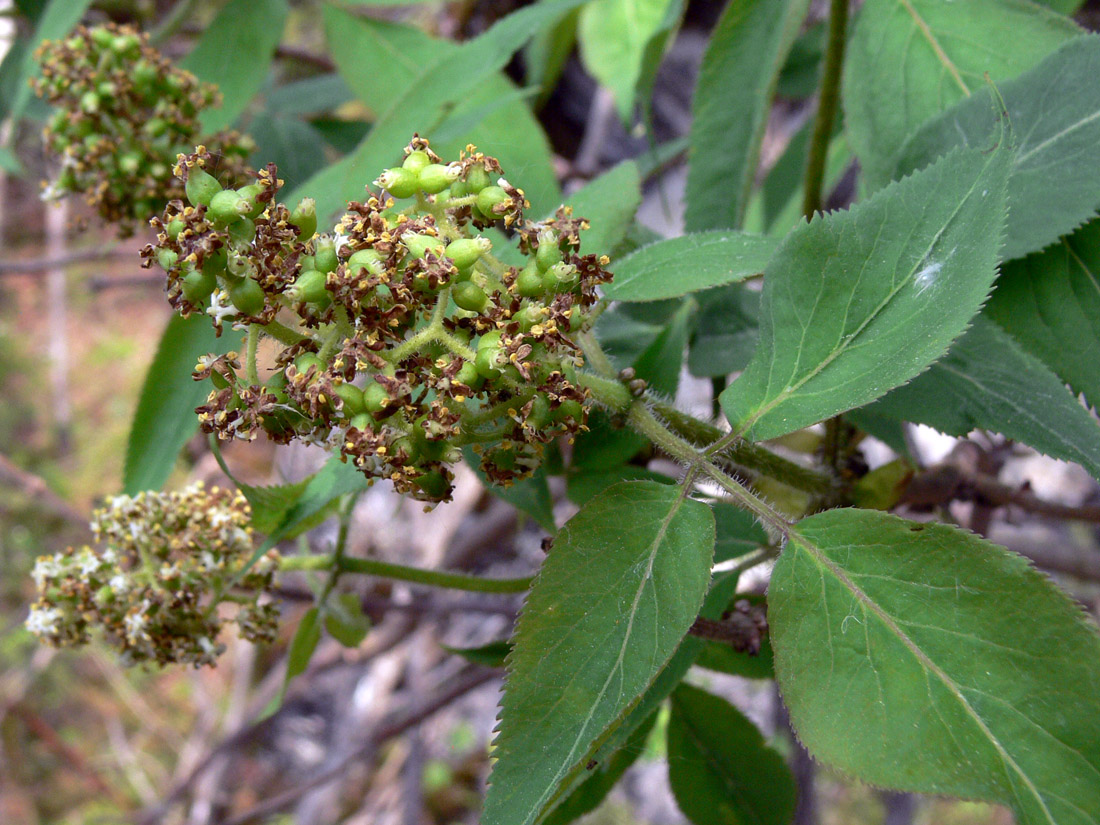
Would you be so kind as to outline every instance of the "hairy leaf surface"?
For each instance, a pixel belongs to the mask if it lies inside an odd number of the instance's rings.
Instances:
[[[1100,820],[1100,636],[1077,606],[1021,557],[951,526],[908,522],[877,511],[834,510],[800,521],[775,568],[769,591],[769,616],[778,679],[796,731],[815,757],[865,781],[897,789],[997,801],[1014,807],[1021,825],[1093,825]]]
[[[1009,214],[1003,259],[1008,260],[1042,249],[1093,217],[1100,205],[1100,86],[1092,81],[1100,72],[1100,35],[1088,35],[1073,39],[1023,75],[999,86],[1016,138],[1008,191]],[[988,90],[961,102],[924,126],[905,146],[898,162],[898,174],[904,174],[956,146],[989,147],[1000,127]]]
[[[571,770],[581,762],[608,727],[633,705],[672,656],[703,603],[714,545],[714,521],[707,505],[683,497],[679,488],[648,482],[624,482],[595,497],[562,528],[529,595],[517,627],[495,745],[497,761],[492,772],[482,821],[488,825],[529,825],[551,799]]]
[[[1038,359],[1025,351],[993,322],[979,316],[972,327],[952,348],[949,353],[913,382],[888,394],[871,408],[873,412],[928,425],[947,434],[962,436],[981,427],[1029,445],[1048,456],[1081,464],[1094,478],[1100,478],[1100,425],[1054,373]]]
[[[727,6],[713,32],[702,63],[694,97],[685,219],[689,231],[741,228],[757,169],[764,131],[779,76],[809,6],[808,0],[733,0]]]
[[[1094,219],[1074,233],[1041,252],[1005,264],[985,313],[1010,333],[1021,345],[1048,365],[1077,392],[1082,393],[1093,407],[1100,406],[1100,300],[1100,220]]]
[[[767,265],[761,302],[761,324],[758,348],[743,375],[721,394],[722,407],[735,429],[756,441],[776,437],[869,402],[914,377],[944,352],[985,300],[994,279],[1004,218],[1006,178],[1010,154],[1003,146],[993,151],[960,150],[847,210],[818,217],[793,229]]]
[[[923,122],[984,87],[984,72],[997,84],[1032,67],[1080,30],[1069,20],[1024,0],[968,0],[962,3],[945,0],[868,0],[860,11],[845,60],[843,96],[847,133],[871,186],[878,187],[888,180],[898,148]]]
[[[671,713],[667,733],[669,782],[681,810],[696,825],[787,825],[793,816],[796,796],[794,778],[780,754],[766,746],[763,737],[754,724],[726,700],[684,683],[671,696]]]
[[[778,243],[776,238],[727,231],[710,231],[691,234],[650,244],[639,249],[617,262],[613,281],[606,287],[605,294],[613,300],[630,301],[650,301],[678,297],[693,292],[732,283],[763,272]]]

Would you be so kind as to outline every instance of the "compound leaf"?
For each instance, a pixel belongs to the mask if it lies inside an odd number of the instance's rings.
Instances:
[[[667,733],[669,782],[681,810],[696,825],[788,825],[794,812],[796,790],[793,776],[780,755],[766,746],[762,735],[753,723],[726,700],[684,683],[671,696],[671,712]]]
[[[819,216],[793,229],[767,266],[762,296],[759,346],[744,373],[721,396],[722,407],[736,430],[755,440],[773,438],[866,403],[914,377],[941,355],[983,303],[994,280],[1004,218],[1006,180],[1010,154],[1002,145],[993,151],[959,150],[906,179],[893,184],[848,211]]]
[[[1007,260],[1020,257],[1050,245],[1094,216],[1100,204],[1100,89],[1091,79],[1100,74],[1100,35],[1087,35],[1071,40],[1028,72],[998,87],[1017,138],[1009,179],[1007,236],[1002,258]],[[904,147],[898,162],[898,173],[904,174],[956,146],[987,147],[1000,127],[988,91],[958,103],[918,131]]]
[[[849,140],[871,185],[876,187],[888,180],[898,148],[922,123],[984,87],[984,72],[997,84],[1028,69],[1080,31],[1071,21],[1025,0],[970,0],[961,3],[944,0],[870,0],[862,7],[848,47],[843,84],[843,99]]]
[[[728,284],[762,273],[780,241],[776,238],[728,231],[710,231],[691,234],[646,245],[616,263],[614,280],[605,289],[605,295],[613,300],[630,301],[649,301],[679,297],[688,293]]]
[[[590,500],[561,530],[529,595],[516,630],[495,745],[495,762],[482,820],[487,825],[530,825],[575,767],[584,762],[605,731],[637,701],[671,657],[700,610],[706,592],[714,543],[714,523],[708,506],[684,497],[681,489],[648,482],[622,482]]]
[[[1078,393],[1083,393],[1092,407],[1100,406],[1100,303],[1100,220],[1093,220],[1074,233],[1043,251],[1005,264],[985,313],[1005,329],[1026,349],[1041,359]]]
[[[1078,607],[1021,557],[969,533],[946,525],[912,523],[878,511],[832,510],[799,522],[775,568],[769,590],[769,616],[777,677],[796,732],[816,758],[871,783],[892,788],[1000,802],[1013,807],[1021,825],[1094,825],[1100,818],[1100,636]]]
[[[734,0],[728,4],[714,30],[703,60],[694,96],[689,167],[686,198],[685,224],[690,231],[741,227],[756,173],[765,126],[778,78],[809,6],[808,0]]]
[[[911,384],[898,388],[871,407],[873,412],[928,425],[948,434],[962,436],[977,428],[993,431],[1031,446],[1048,456],[1080,464],[1094,477],[1100,479],[1100,425],[1047,366],[1027,352],[993,322],[979,316],[972,327],[952,348],[950,352]]]

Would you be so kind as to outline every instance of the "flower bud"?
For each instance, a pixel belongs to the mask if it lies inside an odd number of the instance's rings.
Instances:
[[[335,271],[339,263],[333,240],[329,237],[320,237],[314,241],[314,257],[315,261],[314,265],[317,270],[324,273],[329,273]]]
[[[226,226],[238,222],[249,212],[251,208],[247,200],[234,190],[224,190],[216,193],[210,200],[207,214],[210,220],[217,225]]]
[[[380,275],[384,270],[383,260],[380,253],[370,247],[354,252],[349,258],[346,265],[347,271],[357,276],[364,270],[370,275]]]
[[[420,150],[415,150],[410,152],[405,158],[402,167],[414,173],[418,173],[433,162],[427,152]]]
[[[479,165],[474,165],[468,171],[465,180],[466,187],[469,194],[479,194],[481,190],[487,187],[491,184],[491,179],[487,170],[483,167]]]
[[[420,187],[417,174],[411,170],[400,167],[395,167],[384,171],[374,183],[383,188],[396,198],[406,198],[414,196]]]
[[[441,192],[457,179],[460,173],[459,168],[440,164],[429,164],[418,172],[418,183],[421,190],[429,194],[437,194]]]
[[[516,279],[516,288],[518,292],[522,297],[531,298],[537,298],[542,296],[545,290],[542,275],[535,264],[530,264],[520,272]]]
[[[454,288],[452,295],[456,305],[463,309],[474,312],[482,312],[488,304],[489,300],[485,292],[478,286],[471,281],[467,281],[457,284]]]
[[[513,203],[512,199],[502,187],[493,185],[485,187],[479,191],[476,204],[481,213],[487,217],[493,219],[499,218],[504,211],[511,207]]]
[[[301,273],[296,281],[285,293],[291,300],[326,305],[331,301],[331,295],[326,288],[326,274],[316,270],[309,270]]]
[[[563,258],[556,233],[549,231],[543,231],[538,234],[538,245],[536,255],[536,263],[539,270],[544,272],[554,265],[561,262]]]
[[[217,285],[216,279],[198,270],[193,270],[182,278],[182,291],[185,298],[193,305],[200,306],[210,297]]]
[[[239,283],[232,285],[229,289],[229,298],[240,315],[257,316],[263,311],[265,304],[265,294],[257,281],[250,277],[245,277]]]
[[[460,269],[467,269],[475,264],[483,254],[487,253],[492,247],[491,241],[482,235],[477,238],[464,238],[453,241],[447,245],[445,252],[446,256],[452,259],[456,267]]]

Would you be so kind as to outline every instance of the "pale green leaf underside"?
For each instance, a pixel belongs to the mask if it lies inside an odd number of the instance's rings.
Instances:
[[[1040,358],[1077,392],[1082,393],[1093,407],[1100,406],[1100,251],[1100,220],[1095,219],[1042,252],[1005,264],[985,313],[1012,335],[1023,347]]]
[[[667,737],[669,782],[680,808],[695,825],[788,825],[794,812],[796,792],[793,776],[780,755],[766,746],[763,737],[752,722],[725,700],[684,683],[673,693]]]
[[[713,518],[707,506],[682,496],[681,489],[646,481],[619,483],[589,501],[561,530],[528,597],[515,634],[494,753],[497,760],[491,775],[482,821],[486,825],[529,825],[605,731],[637,700],[669,660],[699,611],[708,583],[715,536]]]
[[[798,735],[817,758],[863,780],[886,787],[1001,802],[1015,808],[1020,825],[1094,825],[1100,821],[1100,636],[1070,599],[1020,557],[974,535],[945,525],[920,525],[871,510],[834,510],[800,521],[774,570],[769,591],[769,618],[779,683]]]
[[[1052,457],[1081,464],[1094,477],[1100,479],[1100,425],[1047,366],[1027,352],[993,322],[979,316],[970,330],[953,346],[949,353],[913,382],[888,394],[871,408],[872,412],[931,426],[945,433],[961,437],[978,428],[1000,433]]]
[[[614,278],[604,291],[608,298],[625,301],[651,301],[677,297],[700,290],[732,283],[763,272],[778,243],[776,238],[720,230],[696,233],[653,243],[639,249],[616,263]]]
[[[997,84],[1028,69],[1079,31],[1072,22],[1024,0],[868,0],[860,11],[846,57],[843,90],[846,130],[872,188],[887,182],[898,148],[922,123],[984,86],[984,72]]]
[[[1100,36],[1088,35],[1073,39],[1026,73],[999,86],[1016,137],[1008,190],[1009,216],[1003,258],[1008,261],[1043,248],[1092,218],[1100,204],[1100,85],[1094,81],[1100,74]],[[905,174],[957,146],[988,147],[999,128],[987,90],[961,102],[924,126],[905,145],[898,161],[897,174]]]
[[[1006,177],[1010,154],[1003,146],[993,151],[957,151],[904,180],[896,182],[847,211],[820,216],[793,229],[767,265],[761,302],[759,347],[742,376],[723,392],[720,402],[734,429],[757,441],[776,437],[869,402],[911,379],[943,354],[979,309],[994,280],[1004,218]]]
[[[778,77],[807,10],[808,0],[740,0],[728,4],[715,28],[705,53],[694,96],[685,216],[685,225],[689,231],[731,228],[741,228],[757,170],[762,139]]]
[[[625,119],[632,113],[635,91],[642,73],[646,48],[652,38],[660,32],[672,0],[592,0],[580,12],[577,31],[580,54],[586,68],[601,84],[611,90],[621,116]]]

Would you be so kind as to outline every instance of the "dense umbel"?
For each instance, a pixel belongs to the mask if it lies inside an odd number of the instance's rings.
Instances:
[[[490,480],[504,485],[530,474],[539,464],[544,443],[584,428],[588,398],[575,377],[583,358],[569,335],[585,325],[599,284],[610,279],[605,258],[579,254],[581,221],[562,208],[552,220],[533,222],[524,218],[524,193],[507,182],[497,160],[468,147],[456,160],[445,164],[422,138],[413,137],[401,166],[384,171],[375,183],[382,191],[350,205],[331,231],[318,235],[314,202],[306,198],[291,209],[278,201],[279,181],[273,164],[255,174],[253,183],[226,189],[212,172],[213,156],[202,147],[178,160],[175,171],[185,185],[186,200],[174,200],[154,223],[158,240],[143,250],[146,266],[156,261],[167,273],[168,299],[181,314],[206,313],[221,334],[225,322],[248,332],[244,361],[238,353],[201,358],[194,377],[214,382],[207,402],[197,410],[203,428],[223,439],[252,438],[262,430],[279,443],[300,439],[337,449],[371,479],[391,479],[398,490],[430,503],[449,499],[460,446],[473,445]],[[274,369],[263,379],[255,361],[260,336],[277,341]],[[526,265],[509,267],[492,254],[493,243],[517,243]]]

